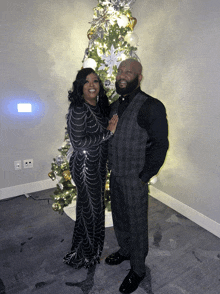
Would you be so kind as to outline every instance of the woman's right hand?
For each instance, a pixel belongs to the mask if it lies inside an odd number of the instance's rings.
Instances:
[[[109,122],[107,129],[108,130],[109,130],[114,133],[116,129],[118,121],[118,115],[114,114],[116,115],[113,115],[113,116]]]

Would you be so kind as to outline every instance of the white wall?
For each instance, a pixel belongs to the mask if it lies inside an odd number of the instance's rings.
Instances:
[[[155,187],[165,193],[160,198],[161,200],[168,195],[184,204],[183,208],[189,207],[201,214],[214,221],[211,225],[215,226],[216,233],[220,236],[220,227],[215,222],[220,223],[220,120],[220,88],[219,84],[220,76],[220,20],[219,16],[220,4],[219,0],[194,0],[144,1],[138,0],[135,4],[132,11],[134,16],[138,19],[136,31],[139,37],[139,55],[144,67],[144,79],[142,87],[145,91],[163,101],[166,106],[169,123],[169,131],[170,147],[165,164],[159,174],[158,181]],[[172,200],[166,199],[167,204]]]
[[[138,20],[135,31],[139,38],[138,54],[144,67],[142,89],[149,94],[160,99],[166,106],[168,115],[170,147],[166,161],[160,173],[158,182],[152,190],[152,194],[162,190],[160,199],[172,207],[172,203],[181,204],[179,211],[183,208],[208,220],[208,229],[220,236],[220,202],[219,198],[220,152],[220,108],[219,95],[220,63],[219,59],[220,31],[220,2],[216,0],[148,0],[137,0],[132,7],[132,14]],[[3,196],[13,190],[23,194],[19,188],[24,184],[47,181],[53,157],[60,153],[56,150],[62,143],[64,135],[65,117],[68,108],[67,93],[81,64],[85,49],[88,44],[87,34],[93,14],[92,8],[97,6],[98,0],[83,0],[50,1],[38,0],[3,0],[0,7],[3,14],[3,20],[1,38],[3,42],[1,53],[3,68],[1,72],[1,143],[0,147],[1,169],[1,191]],[[10,102],[27,96],[39,105],[39,110],[36,115],[23,118],[10,114],[7,107]],[[22,159],[34,158],[34,169],[14,171],[13,161]],[[215,230],[211,228],[212,224],[216,225]]]
[[[0,111],[1,119],[1,144],[0,148],[1,168],[1,188],[15,186],[27,183],[45,180],[51,181],[48,176],[53,158],[60,154],[57,150],[63,142],[65,129],[65,117],[68,107],[67,93],[70,88],[78,70],[81,68],[84,52],[88,44],[87,31],[90,27],[89,21],[91,21],[93,14],[92,8],[97,5],[97,1],[79,1],[39,0],[35,1],[23,0],[3,0],[0,7],[2,12],[1,41],[2,45],[1,60],[1,107]],[[16,115],[8,109],[16,101],[22,100],[25,96],[40,107],[35,115]],[[14,169],[14,161],[33,158],[35,168],[16,171]]]

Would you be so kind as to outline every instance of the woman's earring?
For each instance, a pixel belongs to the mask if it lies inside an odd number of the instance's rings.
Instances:
[[[97,103],[99,100],[99,95],[97,95]]]

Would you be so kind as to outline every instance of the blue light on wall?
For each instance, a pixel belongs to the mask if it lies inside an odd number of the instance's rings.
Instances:
[[[32,112],[32,105],[29,103],[19,103],[18,102],[17,107],[18,112],[26,112],[24,113],[30,112],[28,113]]]
[[[44,108],[42,102],[40,99],[36,99],[36,97],[32,98],[33,97],[27,98],[19,97],[13,98],[15,97],[10,97],[10,99],[4,99],[3,103],[4,113],[12,117],[16,118],[16,117],[21,119],[22,117],[27,118],[32,118],[40,116],[38,115],[42,116],[43,108]]]
[[[39,124],[44,117],[46,113],[45,104],[40,97],[39,94],[34,91],[27,89],[20,89],[20,85],[17,87],[14,86],[14,89],[10,90],[6,89],[1,95],[4,99],[0,99],[1,114],[2,120],[6,121],[6,127],[14,128],[14,129],[23,127],[30,128],[37,124]]]

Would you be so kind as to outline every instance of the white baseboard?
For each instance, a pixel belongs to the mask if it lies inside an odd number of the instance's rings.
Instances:
[[[220,224],[192,208],[176,199],[167,194],[163,192],[151,185],[150,188],[150,195],[154,198],[158,200],[168,206],[197,224],[213,234],[220,238]]]
[[[56,187],[56,182],[51,180],[52,179],[48,179],[46,180],[34,182],[29,183],[15,186],[9,187],[4,188],[0,189],[0,200],[3,199],[14,197],[28,193],[31,193],[48,189]]]

